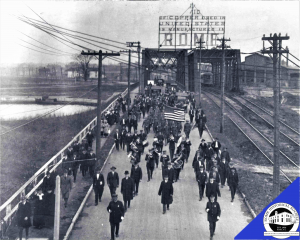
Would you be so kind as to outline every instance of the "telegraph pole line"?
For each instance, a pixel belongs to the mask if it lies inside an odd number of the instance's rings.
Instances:
[[[192,31],[193,27],[193,17],[194,5],[192,2],[191,6],[192,10],[191,23],[191,34],[190,47],[192,51],[192,33],[193,29]]]
[[[268,50],[263,47],[262,53],[273,54],[272,61],[273,59],[273,75],[274,81],[273,85],[274,103],[274,116],[273,114],[274,122],[274,139],[273,156],[274,160],[273,171],[273,200],[280,194],[280,181],[279,177],[280,171],[280,151],[279,147],[280,147],[279,141],[280,129],[279,121],[280,101],[280,88],[279,71],[279,67],[278,60],[280,61],[280,57],[278,58],[279,53],[279,57],[282,53],[288,53],[288,49],[281,50],[281,44],[282,40],[287,40],[290,38],[287,35],[282,37],[280,33],[277,37],[277,34],[272,35],[271,33],[270,37],[266,37],[263,34],[262,41],[269,41],[273,46]]]
[[[101,153],[100,148],[101,150],[101,95],[102,75],[102,61],[105,57],[110,56],[120,56],[120,53],[115,53],[113,52],[109,53],[107,52],[103,53],[100,49],[99,52],[86,52],[82,51],[81,55],[87,55],[98,56],[98,61],[99,59],[98,66],[98,92],[97,111],[97,123],[96,142],[96,157],[98,162],[100,159]],[[100,166],[104,163],[102,162],[101,161]]]
[[[222,48],[222,57],[221,78],[222,76],[221,81],[221,116],[220,129],[220,133],[223,133],[224,127],[224,100],[225,82],[226,75],[225,62],[225,48],[230,47],[225,45],[225,42],[230,41],[230,39],[226,39],[223,37],[222,39],[218,39],[216,40],[221,41],[221,46],[217,46]]]
[[[201,37],[199,42],[198,42],[200,51],[199,52],[199,76],[200,80],[199,85],[199,107],[201,107],[201,93],[202,89],[201,82],[202,78],[201,80],[201,69],[202,71],[201,67],[202,57],[202,53],[201,53],[203,48],[204,48],[202,44],[206,43],[202,41],[202,39]]]

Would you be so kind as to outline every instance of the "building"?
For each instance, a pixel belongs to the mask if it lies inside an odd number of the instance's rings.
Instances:
[[[273,87],[273,63],[272,59],[268,56],[261,55],[261,54],[256,53],[245,57],[245,61],[241,63],[242,76],[240,76],[240,81],[241,85],[252,86],[258,86]],[[300,84],[300,69],[296,67],[291,66],[287,66],[286,62],[281,63],[281,72],[280,76],[281,87],[299,88]]]
[[[287,212],[283,212],[278,214],[277,210],[274,215],[270,217],[269,218],[269,223],[283,225],[291,225],[293,223],[292,220],[292,214],[291,214]]]

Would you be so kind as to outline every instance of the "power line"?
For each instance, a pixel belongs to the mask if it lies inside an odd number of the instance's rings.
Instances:
[[[52,49],[56,50],[60,52],[63,52],[68,54],[72,54],[73,56],[73,53],[66,52],[52,47],[41,42],[27,35],[22,32],[19,31],[20,33],[37,42]]]
[[[18,17],[17,17],[19,20],[32,26],[35,27],[48,34],[56,40],[68,47],[73,49],[74,50],[78,51],[78,49],[76,49],[59,40],[57,36],[42,29],[34,25],[36,24],[32,23],[28,23],[30,22],[27,22],[31,20],[26,21]]]
[[[66,55],[50,54],[52,53],[50,53],[39,51],[25,46],[19,43],[15,43],[21,46],[29,49],[34,51],[46,54],[54,56],[58,56],[62,57]]]
[[[58,55],[65,55],[63,56],[69,55],[73,55],[71,54],[65,54],[59,53],[49,50],[39,47],[24,40],[20,39],[18,39],[26,43],[38,48],[43,50],[51,52]]]
[[[76,35],[71,34],[67,32],[65,32],[58,30],[55,29],[55,31],[61,34],[61,35],[65,35],[76,39],[83,39],[88,40],[102,44],[117,48],[126,49],[126,48],[121,47],[106,43],[97,41],[92,39]],[[39,26],[44,29],[51,30],[52,32],[51,28],[48,27],[43,24],[36,24],[35,22],[35,25]]]
[[[76,101],[74,100],[76,99],[77,99],[87,94],[92,91],[96,88],[97,88],[97,86],[93,88],[87,92],[76,98],[72,101],[71,101],[67,103],[62,106],[59,107],[44,114],[30,121],[16,127],[10,130],[0,134],[0,136],[2,136],[13,131],[29,124],[37,120],[54,112]]]
[[[61,29],[66,30],[70,32],[72,32],[84,35],[91,37],[92,37],[108,41],[116,43],[123,45],[126,45],[126,43],[121,42],[105,38],[104,38],[97,36],[81,32],[72,30],[62,27],[55,25],[51,25],[53,26]],[[33,21],[39,22],[42,23],[41,21],[31,18],[27,17],[25,17],[32,20]]]

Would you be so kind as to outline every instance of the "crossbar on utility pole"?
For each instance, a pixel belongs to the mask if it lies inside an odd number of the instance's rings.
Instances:
[[[230,39],[225,39],[224,37],[221,39],[217,39],[217,40],[222,42],[221,46],[217,46],[222,48],[222,58],[221,77],[222,75],[221,82],[221,116],[220,129],[220,133],[223,133],[224,129],[224,100],[225,82],[226,75],[225,62],[225,48],[229,47],[230,46],[226,46],[225,43],[226,41],[230,41]]]
[[[204,40],[203,42],[201,37],[199,42],[197,42],[199,45],[199,47],[196,47],[200,49],[199,54],[199,76],[200,80],[199,85],[199,106],[201,109],[201,93],[202,89],[201,82],[202,84],[201,79],[202,81],[201,76],[201,71],[202,73],[201,69],[202,53],[201,53],[203,48],[205,48],[201,45],[205,43]],[[196,54],[196,51],[195,52]]]
[[[96,155],[97,161],[100,161],[101,151],[100,152],[101,146],[101,95],[102,75],[102,61],[105,57],[110,56],[120,56],[120,53],[116,53],[112,52],[111,53],[105,52],[105,53],[100,50],[98,51],[100,52],[93,51],[95,52],[86,52],[82,51],[81,55],[89,55],[98,56],[98,92],[97,111],[97,123],[96,142]],[[99,163],[99,162],[97,163],[101,165],[99,166],[102,166],[103,162]]]
[[[275,82],[273,83],[274,105],[274,116],[273,114],[274,122],[274,135],[273,158],[274,163],[273,168],[273,200],[280,194],[280,181],[279,177],[280,173],[280,138],[279,140],[280,134],[279,116],[280,112],[280,88],[279,69],[278,58],[280,61],[280,57],[282,53],[289,53],[288,49],[281,50],[281,44],[282,40],[288,40],[290,36],[283,36],[275,34],[274,33],[273,37],[271,33],[270,37],[266,37],[263,34],[262,40],[270,42],[272,46],[269,50],[265,49],[263,43],[263,48],[262,53],[265,54],[265,53],[269,54],[274,53],[272,58],[273,62],[273,77]],[[279,58],[277,57],[279,53]]]

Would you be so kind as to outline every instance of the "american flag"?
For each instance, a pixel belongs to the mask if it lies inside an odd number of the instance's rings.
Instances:
[[[167,106],[165,106],[164,113],[165,120],[166,119],[175,121],[184,122],[185,120],[185,114],[183,109],[175,108]]]

